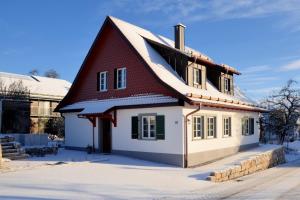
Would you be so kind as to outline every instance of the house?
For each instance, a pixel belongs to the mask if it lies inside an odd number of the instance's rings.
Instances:
[[[0,83],[3,89],[0,88],[0,133],[45,133],[46,124],[50,124],[54,121],[61,118],[60,114],[53,111],[65,95],[71,86],[71,83],[65,80],[36,76],[23,75],[10,73],[0,72]],[[17,97],[9,94],[4,90],[8,90],[9,85],[13,84],[17,85],[20,84],[29,90]]]
[[[266,111],[248,98],[235,86],[234,75],[240,74],[236,69],[224,64],[218,64],[207,56],[185,45],[185,26],[181,24],[175,25],[175,42],[146,30],[113,17],[109,16],[105,21],[86,57],[68,93],[55,110],[62,113],[65,119],[65,145],[70,149],[84,150],[89,144],[100,152],[108,152],[185,167],[189,167],[209,162],[258,145],[259,135],[257,122],[260,112]]]

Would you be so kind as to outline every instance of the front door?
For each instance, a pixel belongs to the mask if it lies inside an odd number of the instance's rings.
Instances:
[[[102,122],[102,141],[103,153],[111,153],[111,121],[109,120],[103,119]]]

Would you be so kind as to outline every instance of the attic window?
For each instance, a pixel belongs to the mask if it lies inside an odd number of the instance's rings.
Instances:
[[[230,80],[228,78],[224,78],[224,91],[226,92],[230,92]]]
[[[125,89],[126,87],[126,68],[120,68],[118,69],[117,70],[117,75],[116,73],[117,77],[116,76],[117,83],[117,89]]]
[[[194,84],[199,85],[201,85],[201,70],[196,68],[194,68],[193,71],[193,76]]]

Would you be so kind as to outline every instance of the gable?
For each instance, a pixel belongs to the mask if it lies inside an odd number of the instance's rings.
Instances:
[[[148,94],[158,94],[170,96],[174,96],[175,94],[156,79],[151,70],[147,68],[141,58],[136,53],[134,49],[130,47],[129,43],[125,39],[108,19],[104,24],[87,57],[74,82],[72,87],[67,95],[60,105],[58,109],[66,105],[81,101],[89,100],[127,97],[135,95]],[[114,89],[114,70],[125,66],[127,70],[127,88],[120,90]],[[102,92],[97,91],[97,73],[103,71],[108,71],[108,91]]]

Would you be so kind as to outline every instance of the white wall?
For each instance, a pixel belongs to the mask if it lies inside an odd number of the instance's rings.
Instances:
[[[214,108],[209,108],[205,107],[193,115],[211,115],[217,117],[217,138],[207,139],[193,140],[192,133],[192,116],[189,117],[188,128],[188,149],[189,153],[193,153],[206,151],[224,148],[232,147],[259,142],[259,135],[258,124],[255,122],[258,121],[258,113],[241,111],[229,110],[220,109]],[[242,136],[242,130],[241,119],[246,116],[254,118],[254,135],[246,136]],[[232,117],[232,137],[223,137],[223,124],[222,119],[223,115],[230,116]],[[193,108],[183,108],[183,112],[185,115],[191,112],[197,108],[195,107]]]
[[[86,145],[92,145],[93,143],[93,133],[92,135],[93,128],[92,124],[88,119],[78,118],[77,115],[79,113],[64,113],[63,115],[65,118],[65,144],[66,146],[77,147],[82,147],[84,148],[88,146]],[[95,148],[98,149],[98,120],[96,120],[97,122],[97,127],[95,127],[95,139],[94,137],[95,144]]]
[[[0,131],[1,133],[2,125],[2,100],[0,100]]]
[[[112,126],[112,150],[137,151],[176,154],[183,154],[184,120],[184,116],[197,108],[195,107],[181,107],[164,107],[150,108],[128,109],[122,109],[117,111],[117,127]],[[188,152],[193,153],[231,147],[232,147],[259,142],[259,132],[257,123],[254,124],[255,130],[254,135],[246,136],[242,136],[241,124],[241,120],[244,116],[253,117],[257,122],[258,118],[258,113],[228,110],[213,108],[202,108],[197,114],[212,115],[217,117],[217,138],[211,139],[193,140],[192,135],[192,116],[189,117],[188,128]],[[165,140],[151,140],[131,139],[131,116],[137,116],[144,113],[154,113],[165,116]],[[66,133],[65,140],[66,146],[85,147],[89,144],[92,145],[92,124],[86,119],[78,118],[76,113],[64,113]],[[222,121],[222,115],[231,116],[232,118],[232,136],[224,138],[222,130],[223,126]],[[97,121],[97,127],[95,127],[95,147],[98,148],[98,119]]]
[[[136,151],[147,152],[165,153],[174,154],[183,154],[183,134],[182,107],[159,107],[155,108],[123,109],[117,111],[117,127],[112,127],[112,149],[115,150]],[[151,140],[131,139],[131,117],[138,115],[142,113],[155,113],[158,115],[165,115],[165,140]]]

